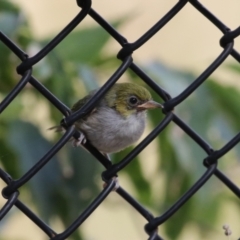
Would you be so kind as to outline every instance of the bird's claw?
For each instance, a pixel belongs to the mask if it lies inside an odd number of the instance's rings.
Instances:
[[[86,139],[85,135],[81,132],[80,133],[80,137],[77,139],[74,138],[72,142],[72,144],[74,147],[78,147],[82,145],[80,144],[85,144],[87,140]]]
[[[117,190],[120,186],[119,182],[118,177],[114,176],[112,179],[114,180],[115,184],[115,186],[112,191],[117,191]],[[107,185],[106,181],[103,185],[103,187],[104,189]]]

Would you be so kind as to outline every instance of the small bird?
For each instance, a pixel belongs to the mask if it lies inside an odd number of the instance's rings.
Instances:
[[[152,100],[151,94],[146,88],[134,83],[116,83],[104,96],[98,103],[94,109],[88,114],[74,123],[76,129],[80,131],[81,135],[78,140],[73,140],[74,146],[79,146],[87,140],[102,153],[106,156],[109,153],[117,152],[126,148],[134,143],[140,138],[144,131],[146,123],[146,110],[156,108],[161,108],[162,105]],[[98,89],[92,91],[86,96],[74,104],[71,110],[75,112],[78,110],[92,98]],[[57,131],[63,130],[61,126],[51,127]]]

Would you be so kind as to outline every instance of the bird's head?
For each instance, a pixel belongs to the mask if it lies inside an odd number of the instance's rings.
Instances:
[[[105,96],[105,98],[107,106],[116,109],[123,117],[127,117],[133,114],[149,109],[162,107],[162,105],[152,100],[152,98],[150,92],[145,88],[137,84],[133,83],[116,83],[108,92]]]

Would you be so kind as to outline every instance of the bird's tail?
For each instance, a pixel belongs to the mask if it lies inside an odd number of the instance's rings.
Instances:
[[[55,132],[63,132],[64,130],[64,128],[60,125],[56,126],[54,126],[47,129],[48,130],[55,130]]]

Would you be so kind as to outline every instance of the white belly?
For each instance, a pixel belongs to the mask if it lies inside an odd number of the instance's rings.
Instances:
[[[93,113],[86,121],[81,123],[80,126],[78,125],[92,145],[96,147],[100,151],[106,153],[117,152],[123,149],[136,142],[141,136],[144,130],[145,126],[145,122],[146,116],[145,112],[139,112],[128,117],[124,118],[112,109],[107,109],[103,108],[105,109],[101,109],[101,115],[97,112]]]

